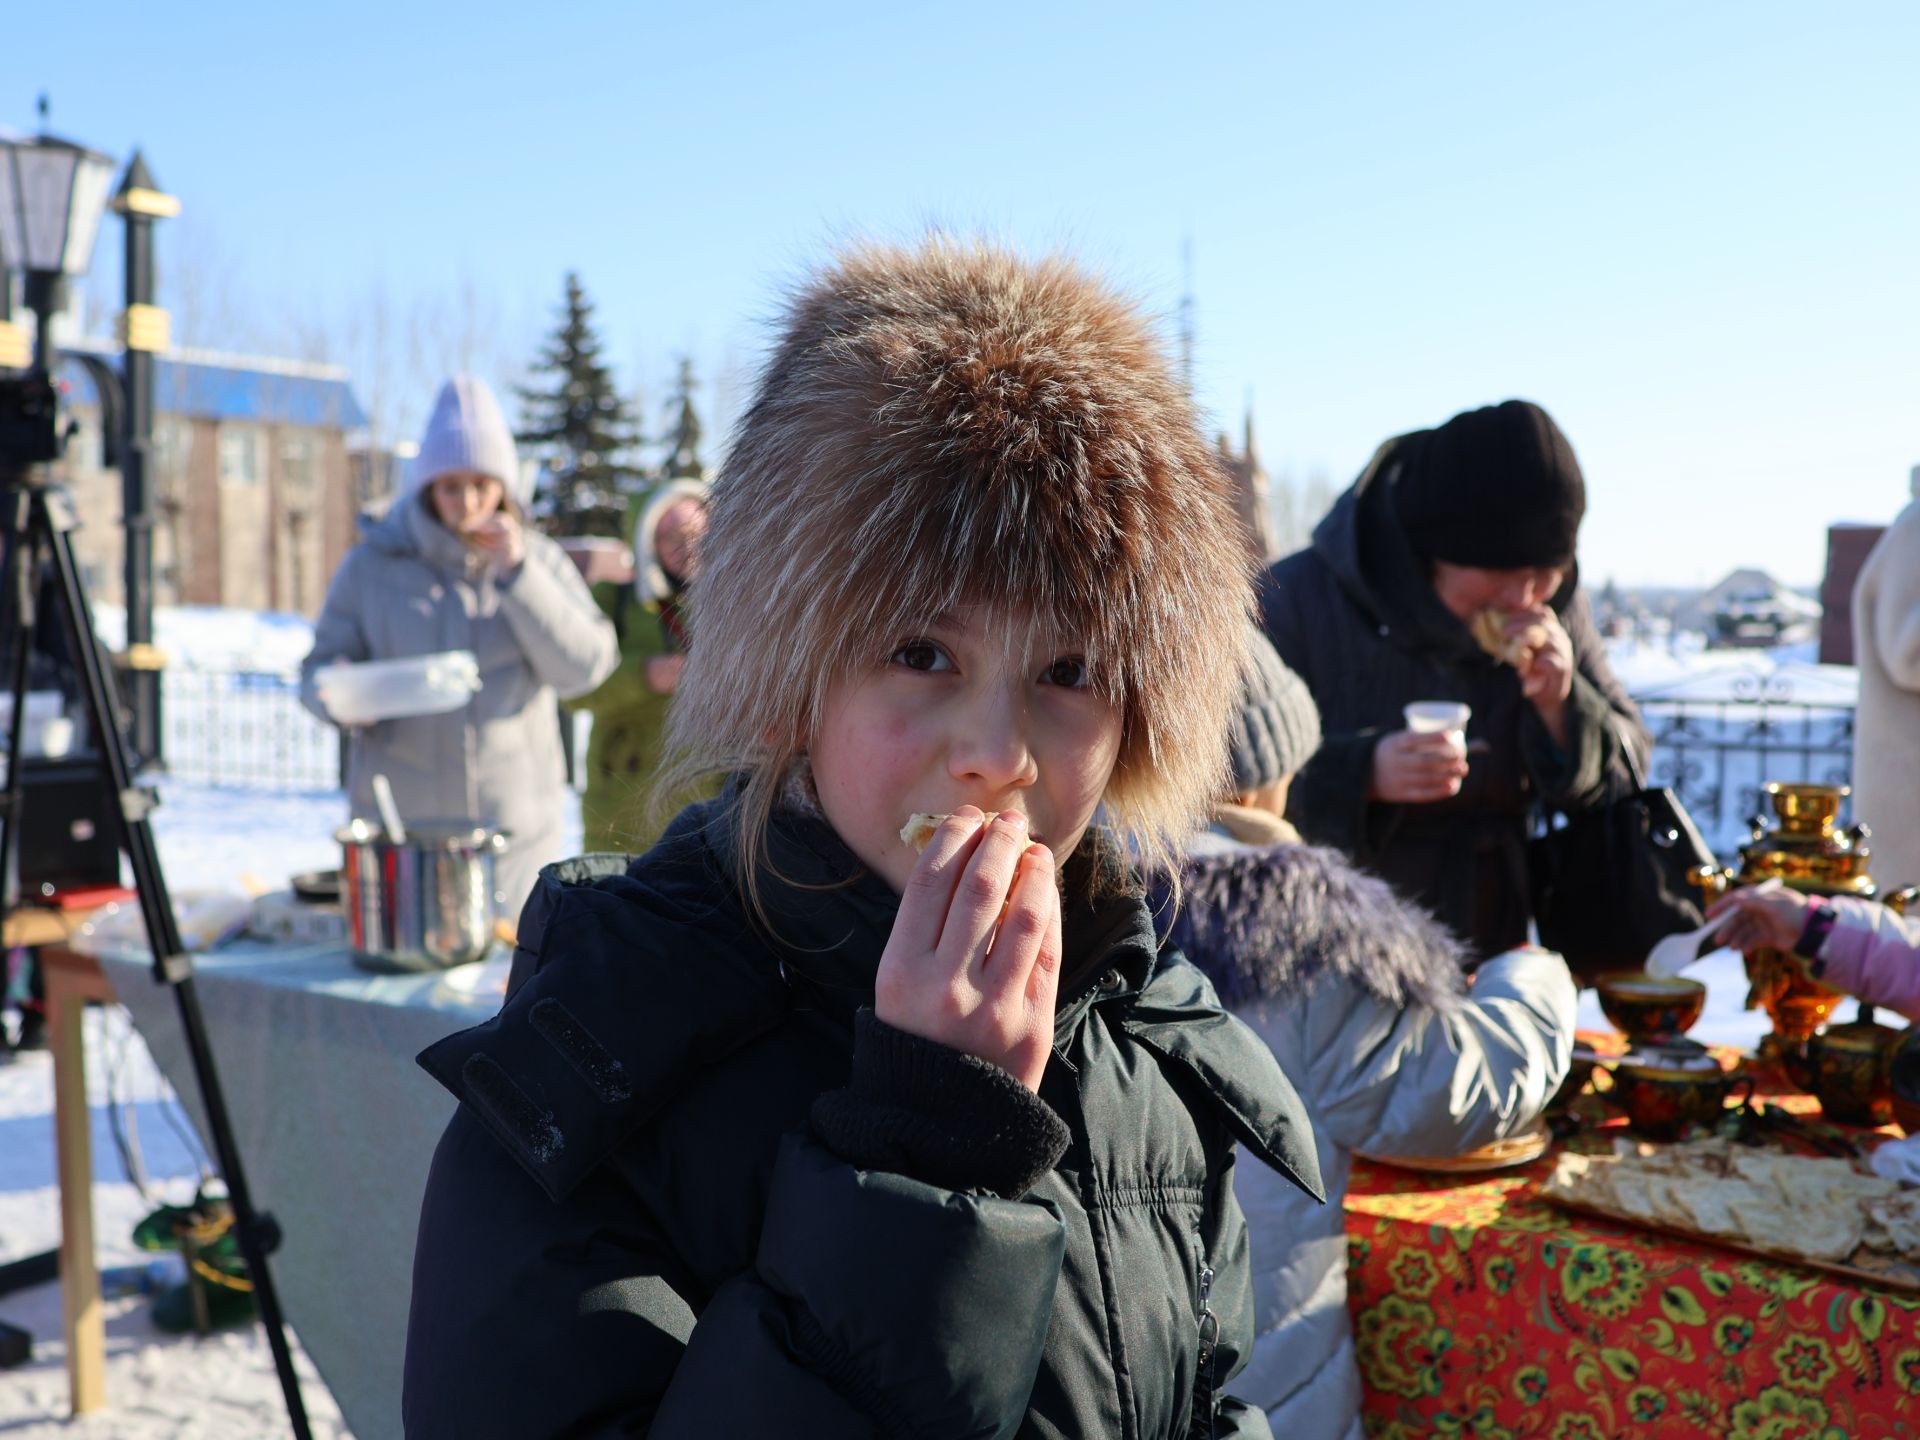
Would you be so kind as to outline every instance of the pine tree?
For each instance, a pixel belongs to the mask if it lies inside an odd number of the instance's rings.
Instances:
[[[618,536],[628,494],[644,482],[644,474],[628,457],[641,438],[629,409],[617,391],[592,324],[592,306],[574,272],[565,277],[565,297],[556,330],[532,367],[535,374],[551,377],[546,388],[521,388],[522,427],[516,436],[544,465],[531,506],[536,520],[549,534]]]
[[[683,357],[680,362],[674,394],[669,398],[666,409],[667,427],[662,439],[665,454],[660,466],[662,479],[704,478],[706,471],[698,452],[703,429],[693,405],[693,393],[696,387],[691,359]]]

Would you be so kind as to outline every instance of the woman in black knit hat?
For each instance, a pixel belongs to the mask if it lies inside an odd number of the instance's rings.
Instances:
[[[1261,586],[1262,628],[1315,694],[1326,734],[1321,749],[1292,784],[1286,814],[1311,842],[1335,845],[1434,911],[1482,958],[1526,941],[1530,915],[1525,848],[1530,816],[1539,803],[1572,813],[1602,803],[1632,785],[1622,747],[1631,743],[1644,765],[1649,743],[1634,706],[1607,664],[1574,561],[1586,489],[1573,449],[1547,412],[1528,401],[1510,400],[1386,442],[1316,530],[1311,546],[1270,566]],[[1406,704],[1435,699],[1470,705],[1465,757],[1450,736],[1409,732],[1402,715]]]

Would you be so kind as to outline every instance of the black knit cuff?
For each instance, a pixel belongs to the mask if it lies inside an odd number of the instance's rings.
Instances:
[[[947,1189],[988,1191],[1012,1200],[1024,1194],[1061,1158],[1070,1138],[1067,1126],[1046,1103],[1002,1067],[879,1021],[871,1009],[861,1009],[856,1018],[856,1039],[851,1084],[818,1097],[811,1111],[812,1128],[821,1142],[858,1168],[898,1173]]]

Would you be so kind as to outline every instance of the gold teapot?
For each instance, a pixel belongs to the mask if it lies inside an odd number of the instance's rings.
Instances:
[[[1839,810],[1850,789],[1842,785],[1772,782],[1763,787],[1775,814],[1753,817],[1751,840],[1740,848],[1738,869],[1704,867],[1693,876],[1708,902],[1733,886],[1757,884],[1772,878],[1805,895],[1877,898],[1876,886],[1868,871],[1871,854],[1866,826],[1838,827]],[[1790,1071],[1802,1067],[1806,1044],[1842,1000],[1844,993],[1812,978],[1795,956],[1768,947],[1746,952],[1744,959],[1750,984],[1747,1008],[1763,1008],[1773,1023],[1773,1032],[1762,1041],[1761,1056],[1785,1064]],[[1902,908],[1912,891],[1885,898],[1894,909]]]

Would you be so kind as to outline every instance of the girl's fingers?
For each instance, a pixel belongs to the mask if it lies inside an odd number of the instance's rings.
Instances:
[[[1048,917],[1046,932],[1028,977],[1027,994],[1030,1005],[1050,1030],[1057,1005],[1057,990],[1063,955],[1062,919],[1059,889],[1054,877],[1055,860],[1052,851],[1043,846],[1035,846],[1042,853],[1033,860],[1044,878],[1046,892],[1044,902]]]
[[[1027,817],[1016,811],[1005,811],[980,831],[980,839],[954,887],[937,947],[942,961],[957,971],[962,967],[980,968],[984,963],[994,931],[1000,923],[1028,837]]]
[[[1050,923],[1057,921],[1058,893],[1054,884],[1052,854],[1040,844],[1029,844],[1017,859],[1018,869],[1005,909],[984,962],[982,988],[989,997],[1010,997],[1024,995],[1033,968],[1047,940]]]
[[[939,947],[956,888],[981,840],[983,813],[973,806],[962,806],[936,829],[909,877],[893,927],[891,943],[900,943],[903,955],[931,954]]]

